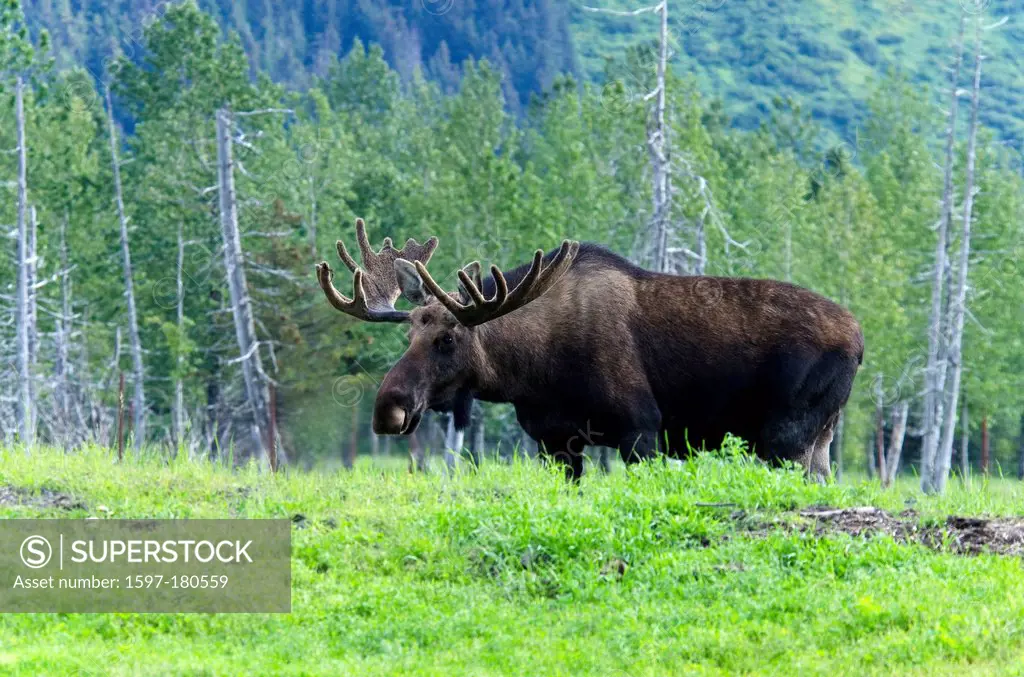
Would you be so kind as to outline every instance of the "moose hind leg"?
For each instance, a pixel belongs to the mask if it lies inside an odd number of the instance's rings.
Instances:
[[[831,476],[830,449],[834,434],[834,429],[839,416],[837,411],[829,420],[815,441],[804,465],[810,478],[822,483],[826,482]]]
[[[762,436],[771,458],[778,460],[792,460],[800,462],[812,474],[827,477],[830,472],[828,457],[828,448],[840,408],[844,405],[849,394],[856,369],[856,360],[834,352],[828,352],[809,368],[800,385],[784,407],[779,408],[764,427]]]

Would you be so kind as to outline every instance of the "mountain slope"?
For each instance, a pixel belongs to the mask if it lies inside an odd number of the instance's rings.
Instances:
[[[1024,0],[859,0],[850,4],[833,0],[669,1],[675,68],[696,78],[705,94],[722,98],[738,127],[752,128],[766,118],[773,97],[792,96],[823,125],[850,140],[864,117],[871,82],[896,67],[945,104],[948,74],[961,4],[974,11],[976,1],[982,4],[986,24],[1007,16],[1007,24],[985,34],[982,120],[1019,150],[1024,137]],[[487,58],[506,74],[505,94],[514,110],[521,110],[531,93],[545,88],[559,72],[579,72],[599,82],[608,60],[620,58],[628,47],[656,39],[658,19],[652,14],[624,17],[585,12],[580,4],[551,0],[200,0],[199,5],[213,14],[224,27],[238,32],[254,66],[293,86],[304,86],[313,75],[324,74],[332,59],[348,51],[356,38],[381,44],[393,66],[406,78],[419,68],[448,88],[457,82],[458,65],[468,57]],[[103,59],[116,50],[136,53],[143,25],[162,13],[166,1],[24,0],[25,12],[34,29],[49,28],[62,65],[84,63],[98,77],[103,71]],[[630,10],[644,5],[637,0],[589,0],[589,4],[609,9]],[[966,34],[964,83],[968,83],[973,43],[972,13]]]
[[[456,69],[466,58],[486,58],[506,75],[506,97],[516,109],[526,102],[530,92],[546,88],[557,74],[575,70],[567,7],[557,0],[258,0],[198,0],[199,7],[215,16],[223,28],[238,32],[254,67],[270,74],[276,80],[300,87],[314,75],[324,75],[334,57],[347,53],[356,38],[381,44],[394,67],[405,77],[410,77],[418,67],[447,86],[457,82]],[[45,26],[51,33],[60,65],[84,64],[97,78],[104,72],[104,60],[119,50],[130,55],[138,51],[144,25],[162,15],[168,0],[79,0],[23,0],[25,14],[34,31]]]
[[[773,96],[793,96],[820,121],[850,139],[862,118],[871,80],[883,76],[889,68],[901,69],[911,80],[945,100],[961,4],[952,0],[862,0],[846,3],[833,0],[748,0],[742,3],[725,0],[670,2],[670,29],[676,69],[696,77],[704,93],[723,98],[739,127],[754,127],[765,118]],[[985,60],[983,73],[982,114],[984,122],[1019,148],[1024,132],[1024,6],[1020,0],[981,0],[985,25],[1008,16],[1006,25],[983,33]],[[583,73],[599,78],[607,60],[622,54],[627,47],[656,39],[659,24],[655,14],[627,17],[587,12],[576,7],[572,14],[573,30]],[[973,60],[973,15],[968,15],[963,86],[969,83]],[[602,0],[593,3],[602,8],[625,10],[641,6],[636,0]],[[976,0],[960,0],[973,11]]]

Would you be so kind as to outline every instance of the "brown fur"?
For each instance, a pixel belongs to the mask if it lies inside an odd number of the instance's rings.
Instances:
[[[849,312],[820,295],[790,284],[769,280],[661,275],[642,270],[602,248],[590,245],[582,247],[570,270],[543,295],[515,311],[476,327],[463,327],[436,301],[411,312],[410,347],[383,381],[377,401],[379,433],[411,432],[424,409],[457,410],[473,399],[512,403],[525,430],[554,456],[567,462],[572,477],[582,472],[581,431],[591,431],[590,443],[618,447],[628,462],[660,450],[675,456],[686,456],[690,448],[715,447],[727,431],[746,438],[763,459],[799,461],[817,476],[828,476],[828,449],[837,412],[845,403],[864,348],[859,325]],[[412,414],[401,431],[389,428],[383,420],[397,406]],[[508,273],[510,285],[523,270]],[[489,299],[493,283],[482,290]]]

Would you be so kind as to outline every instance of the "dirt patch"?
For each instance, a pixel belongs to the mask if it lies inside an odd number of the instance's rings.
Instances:
[[[793,525],[797,530],[811,530],[817,535],[844,533],[859,537],[868,537],[884,533],[900,543],[918,543],[939,551],[967,555],[989,553],[1020,556],[1024,555],[1024,518],[990,518],[950,516],[941,524],[923,524],[918,514],[910,509],[895,515],[874,507],[861,507],[841,509],[821,506],[803,510],[798,513],[804,522]]]
[[[44,488],[36,492],[26,489],[4,485],[0,485],[0,506],[23,506],[38,509],[49,509],[56,508],[64,510],[71,510],[86,509],[85,504],[72,498],[70,495]]]

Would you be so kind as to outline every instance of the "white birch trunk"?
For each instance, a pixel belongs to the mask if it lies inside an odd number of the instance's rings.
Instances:
[[[111,156],[116,202],[120,227],[120,239],[122,252],[125,293],[128,317],[128,327],[133,366],[134,394],[133,411],[134,447],[136,451],[140,450],[145,437],[146,415],[146,404],[144,392],[144,375],[143,352],[141,344],[134,291],[133,275],[128,234],[128,225],[124,205],[117,145],[117,137],[110,92],[107,87],[106,96]]]
[[[971,239],[971,220],[975,193],[974,178],[976,162],[978,116],[982,62],[980,17],[976,29],[974,74],[971,99],[971,112],[968,136],[966,182],[959,257],[955,293],[951,298],[949,326],[951,330],[951,339],[947,354],[947,360],[951,369],[951,380],[943,409],[946,413],[940,445],[936,455],[937,459],[932,488],[941,493],[946,486],[952,459],[953,439],[957,417],[957,406],[962,376],[962,347],[966,307]]]
[[[944,179],[940,219],[938,226],[931,294],[931,304],[928,335],[928,351],[925,375],[925,388],[923,408],[923,437],[920,474],[922,491],[929,492],[933,490],[933,473],[942,419],[942,398],[945,388],[946,361],[942,355],[943,327],[943,301],[945,286],[946,255],[948,232],[951,221],[953,193],[953,164],[955,145],[955,134],[958,111],[958,88],[963,51],[964,16],[961,12],[954,64],[951,75],[950,104],[946,133]]]
[[[24,80],[19,76],[16,82],[15,112],[16,116],[18,164],[18,193],[17,216],[18,240],[16,306],[16,359],[18,374],[18,427],[20,440],[28,454],[34,444],[33,405],[31,394],[29,295],[29,239],[27,219],[27,161],[25,131],[24,96]]]
[[[237,213],[236,195],[233,174],[233,153],[231,131],[234,118],[228,109],[220,109],[216,116],[217,135],[220,215],[224,241],[225,266],[246,394],[253,418],[256,448],[269,453],[267,435],[269,426],[268,405],[269,397],[257,341],[251,301],[248,293]]]

